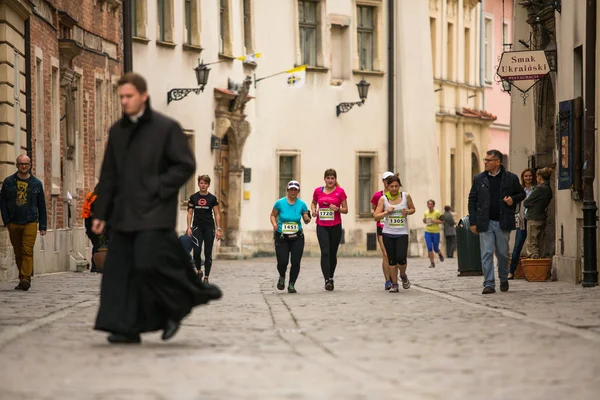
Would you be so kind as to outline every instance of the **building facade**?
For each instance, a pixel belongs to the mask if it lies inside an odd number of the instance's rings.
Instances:
[[[136,0],[133,4],[133,69],[148,78],[153,107],[181,122],[196,156],[199,174],[209,174],[212,179],[210,190],[217,195],[221,204],[224,238],[218,250],[222,258],[273,253],[272,234],[269,218],[273,203],[285,194],[285,184],[292,179],[300,180],[302,186],[300,197],[309,203],[314,189],[323,185],[323,172],[330,167],[337,170],[339,182],[348,195],[349,213],[343,217],[344,241],[342,254],[365,254],[368,249],[375,250],[375,225],[370,213],[370,197],[381,186],[380,175],[389,168],[399,172],[406,191],[410,192],[422,211],[427,197],[439,197],[439,188],[429,189],[438,171],[436,152],[414,150],[422,147],[435,148],[435,129],[431,116],[433,93],[430,71],[431,59],[420,50],[429,44],[427,3],[415,5],[413,1],[359,0],[305,0],[295,1],[239,0],[184,1],[181,5],[172,0],[156,1]],[[200,59],[212,64],[208,83],[202,92],[191,92],[181,99],[169,101],[168,94],[182,96],[184,92],[171,90],[197,88],[193,69]],[[307,64],[305,84],[299,88],[289,88],[284,74],[262,79],[303,64]],[[337,116],[336,104],[359,101],[356,84],[363,79],[371,85],[365,103]],[[181,191],[180,231],[184,231],[187,198],[197,190],[196,180],[192,179]],[[420,254],[422,223],[413,217],[413,253]],[[310,225],[307,237],[307,252],[318,248]],[[243,62],[237,57],[260,52],[261,57],[251,62]],[[419,104],[414,104],[413,95],[423,91]],[[391,53],[387,47],[390,40],[396,42]]]
[[[587,90],[593,90],[596,97],[598,92],[598,63],[595,68],[596,88],[588,87],[584,84],[586,76],[586,0],[573,0],[560,4],[548,1],[522,5],[515,0],[514,11],[513,50],[545,50],[549,56],[555,55],[555,62],[550,58],[552,72],[539,82],[530,91],[525,103],[517,89],[512,89],[511,128],[511,165],[514,172],[529,167],[538,168],[550,166],[555,169],[552,181],[554,199],[548,209],[548,223],[544,251],[545,255],[552,257],[556,279],[576,283],[582,282],[582,265],[585,257],[583,241],[584,233],[582,191],[583,157],[584,145],[583,138],[585,125],[584,114]],[[596,176],[598,176],[597,142],[593,152],[596,161]],[[595,52],[597,53],[600,39],[596,28]],[[599,111],[597,102],[595,108],[591,107],[596,117],[596,128]],[[597,197],[599,190],[596,178],[593,189]]]
[[[485,71],[481,69],[483,8],[479,0],[429,0],[429,17],[431,37],[431,51],[433,63],[437,147],[431,150],[439,156],[439,174],[441,201],[440,207],[449,204],[460,217],[468,214],[467,199],[473,177],[482,171],[484,154],[488,150],[490,139],[489,126],[496,120],[496,116],[484,109],[484,99],[486,92]]]
[[[94,188],[97,180],[108,128],[120,115],[116,83],[122,72],[121,2],[114,0],[32,0],[28,1],[3,1],[0,7],[3,17],[2,32],[6,37],[2,54],[2,85],[7,89],[1,92],[8,96],[2,106],[6,112],[1,113],[3,138],[1,149],[0,180],[14,173],[16,155],[27,154],[32,158],[32,173],[44,182],[48,214],[48,231],[46,236],[37,238],[34,257],[35,274],[71,270],[76,263],[83,264],[89,260],[90,249],[81,218],[81,208],[86,193]],[[6,229],[0,227],[0,281],[17,278],[14,257]]]
[[[505,92],[501,83],[496,77],[496,69],[503,51],[509,49],[508,45],[511,41],[512,2],[499,0],[484,0],[482,3],[484,11],[482,22],[481,65],[481,74],[485,89],[482,95],[482,108],[492,113],[496,118],[488,128],[489,135],[488,148],[500,150],[505,156],[504,165],[510,168],[509,144],[510,140],[510,94]]]

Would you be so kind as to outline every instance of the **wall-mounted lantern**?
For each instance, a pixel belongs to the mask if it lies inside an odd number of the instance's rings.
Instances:
[[[210,69],[207,66],[211,64],[205,64],[199,59],[198,61],[199,65],[194,68],[195,73],[198,85],[198,88],[175,88],[170,90],[167,94],[167,105],[172,101],[177,101],[182,99],[186,97],[189,93],[193,92],[197,94],[202,93],[208,81]]]
[[[342,113],[346,113],[355,105],[362,106],[365,102],[367,98],[369,89],[370,83],[366,82],[363,78],[357,85],[360,100],[362,101],[346,103],[341,103],[336,106],[336,115],[338,116]]]

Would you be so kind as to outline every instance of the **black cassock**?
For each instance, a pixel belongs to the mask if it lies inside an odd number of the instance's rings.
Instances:
[[[96,322],[95,329],[120,334],[129,335],[163,329],[167,319],[179,321],[189,314],[193,307],[206,303],[210,300],[221,297],[221,293],[217,286],[201,283],[198,279],[190,263],[189,257],[183,249],[174,231],[168,230],[148,230],[130,233],[113,232],[104,270],[101,291],[101,302]]]
[[[187,255],[175,234],[179,189],[195,172],[195,160],[181,127],[173,120],[151,109],[148,102],[145,111],[139,119],[135,120],[125,116],[111,127],[97,190],[98,197],[95,203],[96,218],[110,222],[112,232],[102,279],[100,303],[95,329],[117,334],[130,335],[164,329],[168,319],[177,322],[189,314],[193,307],[221,297],[221,291],[215,286],[199,282]]]

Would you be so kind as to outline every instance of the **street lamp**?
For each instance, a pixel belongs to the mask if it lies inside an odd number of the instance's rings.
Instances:
[[[170,90],[167,94],[167,105],[172,101],[177,101],[182,99],[186,97],[189,93],[193,92],[196,94],[203,92],[208,80],[210,69],[207,65],[211,64],[204,64],[199,58],[198,60],[199,65],[194,68],[195,73],[198,85],[198,88],[175,88]]]
[[[342,113],[345,113],[351,110],[354,105],[362,106],[365,102],[367,98],[370,85],[371,84],[367,82],[363,79],[356,85],[358,89],[359,97],[362,101],[346,103],[348,102],[341,103],[336,106],[336,116],[338,116]]]

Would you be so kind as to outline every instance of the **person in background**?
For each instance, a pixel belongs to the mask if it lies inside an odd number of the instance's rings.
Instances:
[[[444,207],[445,211],[441,218],[444,224],[444,232],[446,244],[446,258],[453,258],[456,247],[456,223],[452,214],[451,206],[448,205]]]
[[[279,275],[277,286],[278,291],[285,289],[285,279],[288,265],[291,257],[291,267],[288,288],[288,293],[296,293],[295,284],[300,272],[300,265],[304,249],[305,240],[301,222],[308,224],[311,220],[309,211],[305,202],[298,198],[300,189],[300,185],[298,181],[292,180],[287,184],[287,195],[275,202],[273,209],[270,215],[270,221],[273,227],[274,233],[274,241],[277,260],[277,268]]]
[[[435,201],[431,199],[427,202],[428,209],[424,214],[423,223],[426,224],[424,236],[428,250],[428,254],[430,261],[430,268],[435,268],[435,253],[437,253],[441,262],[444,262],[444,257],[439,247],[440,239],[440,226],[444,223],[441,219],[441,213],[435,208]]]
[[[515,220],[516,228],[515,241],[511,258],[511,262],[508,276],[508,280],[513,280],[517,268],[521,253],[527,237],[527,221],[525,217],[525,213],[521,208],[519,203],[519,211],[515,213]],[[535,172],[530,168],[526,168],[521,174],[521,183],[524,189],[527,199],[535,188],[534,179]]]
[[[100,244],[100,239],[101,235],[98,235],[92,232],[92,224],[94,217],[93,208],[93,204],[97,198],[96,191],[96,187],[94,190],[87,193],[86,197],[85,197],[82,209],[82,218],[84,219],[84,223],[86,235],[92,243],[92,255],[90,273],[97,273],[98,271],[94,260],[94,256],[98,251]]]
[[[199,278],[202,279],[203,274],[201,269],[202,263],[201,259],[202,247],[204,244],[204,282],[208,283],[212,265],[212,251],[215,238],[215,220],[216,222],[216,239],[221,240],[220,214],[219,203],[216,196],[207,191],[210,186],[211,180],[208,175],[202,175],[198,177],[198,183],[199,191],[191,195],[188,203],[187,226],[187,235],[191,237],[194,244],[193,256]]]
[[[390,293],[395,293],[399,292],[398,279],[398,271],[404,289],[409,289],[411,285],[406,273],[407,269],[407,259],[409,239],[409,231],[407,221],[407,216],[415,213],[415,208],[411,196],[405,192],[400,192],[401,184],[399,177],[395,176],[387,177],[388,189],[384,196],[380,198],[373,217],[377,221],[384,219],[383,240],[389,260],[388,259],[389,270],[388,274],[392,280],[392,284],[390,289]]]
[[[524,203],[526,210],[526,218],[528,222],[528,233],[526,246],[527,256],[530,258],[539,258],[543,256],[540,252],[540,245],[546,225],[547,219],[547,209],[553,197],[552,190],[550,186],[550,179],[553,172],[553,168],[543,168],[538,170],[536,176],[538,184]]]
[[[384,276],[385,280],[385,284],[384,289],[388,291],[391,287],[392,281],[389,275],[389,271],[388,258],[383,241],[382,235],[383,225],[381,221],[377,221],[376,224],[377,239],[380,249],[382,253],[382,269]],[[388,178],[395,175],[392,172],[388,171],[382,174],[382,179],[384,190],[378,191],[374,193],[371,199],[371,215],[374,216],[375,210],[377,206],[379,201],[384,194],[388,190],[387,179]]]
[[[314,190],[311,206],[312,216],[317,218],[316,222],[317,226],[317,236],[321,252],[321,267],[323,276],[325,280],[325,290],[330,291],[334,290],[334,275],[337,264],[337,253],[342,235],[342,226],[341,213],[348,213],[347,200],[347,196],[344,190],[339,185],[337,181],[337,172],[333,169],[327,169],[324,174],[325,185],[318,187]]]
[[[8,228],[10,241],[13,246],[19,280],[19,284],[13,289],[26,291],[30,289],[33,272],[33,251],[38,229],[42,237],[46,234],[47,226],[47,214],[44,190],[42,182],[31,174],[31,159],[26,155],[19,155],[16,160],[17,172],[4,179],[0,193],[0,207],[3,223]]]
[[[493,258],[495,252],[498,262],[498,274],[500,281],[500,291],[505,292],[509,291],[508,272],[509,240],[511,230],[515,230],[515,206],[525,199],[525,193],[516,175],[506,170],[502,164],[503,154],[497,150],[488,150],[484,161],[485,171],[475,176],[468,199],[469,220],[471,233],[480,236],[480,247],[482,266],[484,278],[482,295],[495,293],[495,278]]]

